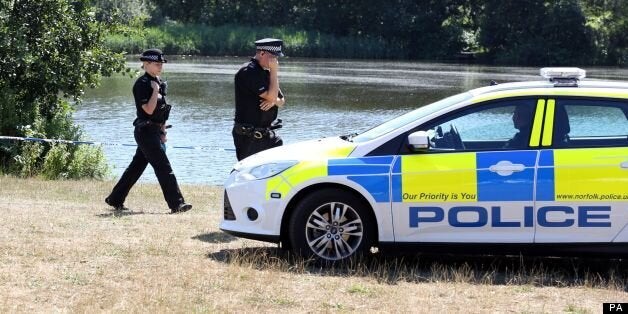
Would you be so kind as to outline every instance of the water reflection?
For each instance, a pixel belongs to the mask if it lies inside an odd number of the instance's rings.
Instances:
[[[489,67],[485,66],[434,63],[300,59],[285,58],[281,60],[280,81],[287,100],[286,107],[278,114],[284,121],[284,128],[280,131],[285,143],[363,131],[414,108],[469,89],[488,85],[491,80],[499,82],[530,80],[538,80],[538,68]],[[234,152],[219,151],[218,148],[234,148],[230,132],[233,123],[234,105],[233,75],[248,58],[225,57],[221,58],[172,58],[164,68],[164,77],[169,83],[169,101],[173,106],[169,122],[175,126],[169,132],[169,144],[177,146],[202,146],[207,149],[169,149],[168,154],[178,179],[182,183],[207,184],[222,184],[236,160]],[[90,139],[107,143],[134,143],[132,122],[135,116],[131,90],[134,79],[118,76],[104,79],[100,87],[87,93],[83,104],[76,109],[75,120],[83,127]],[[118,178],[131,159],[136,149],[131,147],[106,145],[104,149],[109,163],[113,166],[114,177]],[[588,76],[611,79],[626,77],[627,70],[598,68],[588,70]],[[139,181],[157,182],[155,176],[148,172]],[[139,69],[139,62],[129,62],[130,67]]]

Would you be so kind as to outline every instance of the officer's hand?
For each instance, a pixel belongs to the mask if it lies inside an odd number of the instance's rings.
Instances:
[[[281,98],[277,98],[277,102],[275,104],[278,108],[282,108],[285,103],[285,97]]]
[[[268,67],[270,71],[277,71],[279,67],[278,59],[275,57],[276,58],[271,58],[268,63]]]
[[[266,100],[262,100],[260,104],[260,109],[264,111],[267,111],[272,108],[275,104],[273,102]]]
[[[155,90],[159,91],[160,85],[160,84],[153,80],[151,80],[151,86],[155,92]]]
[[[166,143],[167,141],[167,137],[165,132],[164,131],[161,135],[160,133],[160,139],[161,143]]]

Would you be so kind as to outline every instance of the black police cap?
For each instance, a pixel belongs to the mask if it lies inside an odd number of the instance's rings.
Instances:
[[[162,52],[158,49],[147,49],[141,54],[140,59],[142,61],[148,61],[166,63],[167,61],[164,57]]]
[[[261,50],[269,52],[277,56],[283,57],[282,49],[283,41],[279,39],[269,38],[266,38],[255,41],[256,50]]]

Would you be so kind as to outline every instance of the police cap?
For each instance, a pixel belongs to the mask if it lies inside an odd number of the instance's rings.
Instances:
[[[282,49],[283,41],[280,39],[269,38],[266,38],[255,41],[256,50],[261,50],[269,52],[274,55],[277,56],[283,57]]]
[[[147,49],[141,54],[140,59],[142,61],[148,61],[166,63],[167,61],[164,57],[162,52],[158,49]]]

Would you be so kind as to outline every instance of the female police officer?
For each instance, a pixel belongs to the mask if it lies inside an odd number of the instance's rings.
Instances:
[[[143,52],[140,58],[143,63],[144,75],[137,79],[133,87],[137,116],[134,122],[134,137],[138,145],[135,156],[110,194],[104,201],[117,210],[126,209],[123,205],[127,195],[145,169],[149,162],[154,170],[171,213],[185,212],[192,208],[191,204],[186,204],[178,186],[177,181],[165,152],[163,144],[166,140],[165,123],[169,116],[170,106],[166,102],[166,84],[159,79],[163,64],[167,62],[160,50],[156,49],[150,49]]]

